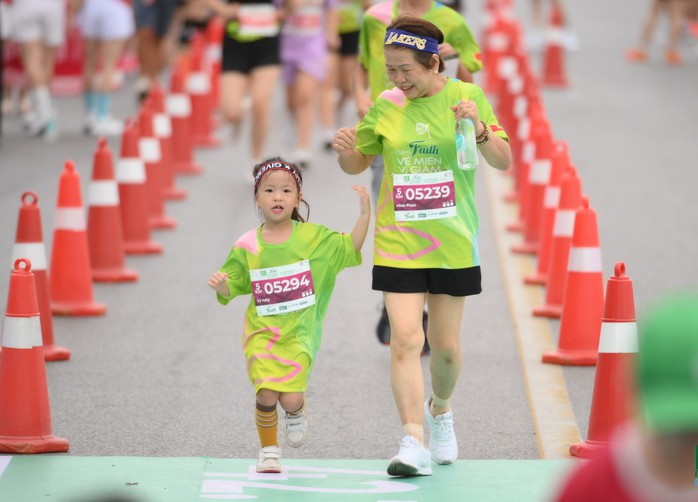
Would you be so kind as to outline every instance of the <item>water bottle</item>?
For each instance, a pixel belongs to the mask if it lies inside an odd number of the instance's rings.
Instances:
[[[470,118],[465,118],[456,120],[456,143],[458,167],[462,170],[471,170],[476,168],[478,163],[478,155],[475,130],[474,124]]]

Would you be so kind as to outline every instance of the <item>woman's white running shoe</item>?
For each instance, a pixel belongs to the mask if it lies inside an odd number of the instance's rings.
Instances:
[[[429,451],[412,436],[406,435],[400,440],[400,448],[398,454],[392,458],[388,467],[387,473],[392,476],[409,476],[432,475],[431,459],[431,455]]]

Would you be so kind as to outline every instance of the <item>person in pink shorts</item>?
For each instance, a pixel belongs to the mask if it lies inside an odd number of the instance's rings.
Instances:
[[[319,92],[321,83],[326,79],[328,48],[337,50],[340,42],[338,32],[338,0],[292,0],[281,33],[281,47],[282,77],[287,87],[287,104],[293,120],[296,133],[295,150],[291,156],[292,160],[303,168],[309,167],[311,142],[314,124],[314,99]]]

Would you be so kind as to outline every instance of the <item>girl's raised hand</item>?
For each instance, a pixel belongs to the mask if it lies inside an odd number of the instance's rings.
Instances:
[[[371,208],[370,200],[369,195],[365,187],[357,185],[352,185],[351,187],[354,191],[358,193],[360,197],[360,214],[370,214]]]
[[[229,296],[230,292],[226,280],[227,282],[228,275],[219,271],[213,273],[208,282],[209,287],[213,289],[222,296]]]

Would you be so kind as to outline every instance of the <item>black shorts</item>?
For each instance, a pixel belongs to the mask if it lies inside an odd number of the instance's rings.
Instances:
[[[481,271],[479,266],[460,269],[440,269],[436,268],[424,269],[408,269],[379,266],[373,266],[373,274],[372,289],[386,292],[405,293],[420,293],[443,294],[458,297],[474,295],[481,293]]]
[[[222,73],[229,72],[237,72],[248,74],[255,68],[268,65],[280,65],[280,36],[262,38],[251,42],[240,42],[226,35],[223,42],[222,57],[222,65],[221,69]]]
[[[358,55],[359,51],[359,31],[354,31],[356,32],[352,32],[341,34],[340,35],[341,44],[339,50],[339,54],[342,56],[351,56]]]

